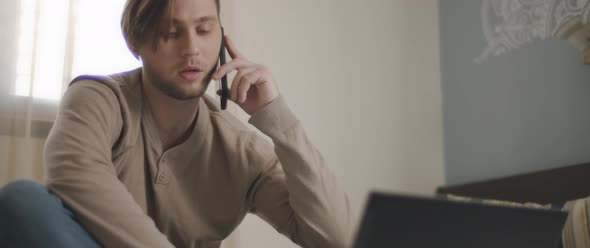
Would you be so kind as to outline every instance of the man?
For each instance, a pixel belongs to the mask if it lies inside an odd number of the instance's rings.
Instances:
[[[58,116],[46,143],[44,160],[48,173],[47,183],[50,195],[43,189],[22,181],[8,186],[0,194],[21,204],[11,210],[38,212],[29,215],[42,219],[51,214],[56,221],[38,221],[44,247],[87,247],[101,244],[106,247],[217,247],[239,224],[248,212],[256,214],[294,242],[304,247],[344,247],[350,238],[351,222],[347,196],[339,187],[333,174],[325,164],[319,152],[311,145],[300,123],[286,105],[268,68],[251,62],[242,55],[228,37],[224,37],[232,61],[216,70],[222,36],[218,0],[128,0],[122,17],[122,27],[129,49],[143,62],[143,67],[136,70],[106,77],[79,77],[71,83],[62,100]],[[219,103],[204,94],[210,80],[216,80],[233,71],[237,71],[230,90],[230,99],[251,115],[249,122],[273,141],[268,142],[228,113],[219,109]],[[25,235],[27,228],[16,228],[14,242],[41,242]],[[45,199],[47,213],[30,206],[33,201]],[[68,215],[71,208],[75,219]]]

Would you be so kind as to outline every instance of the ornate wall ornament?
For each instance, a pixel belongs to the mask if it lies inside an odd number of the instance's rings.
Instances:
[[[498,56],[533,42],[546,39],[552,36],[568,39],[574,33],[590,20],[590,0],[483,0],[481,7],[482,26],[484,35],[488,44],[480,56],[474,59],[476,63],[480,63],[492,56]]]

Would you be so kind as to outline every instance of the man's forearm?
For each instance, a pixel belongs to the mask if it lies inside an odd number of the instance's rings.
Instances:
[[[341,247],[346,246],[350,238],[351,226],[351,220],[348,200],[345,193],[338,184],[333,172],[327,166],[321,154],[311,143],[305,133],[301,124],[291,112],[283,99],[280,96],[277,100],[252,116],[249,122],[272,139],[275,146],[275,152],[285,173],[290,204],[296,216],[297,233],[294,238],[299,243],[311,247]]]

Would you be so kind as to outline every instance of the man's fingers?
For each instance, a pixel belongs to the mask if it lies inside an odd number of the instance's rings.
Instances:
[[[253,63],[243,59],[235,59],[220,67],[213,75],[213,79],[215,80],[219,80],[220,79],[227,74],[235,70],[238,70],[251,65]]]
[[[237,102],[237,99],[238,93],[237,93],[240,80],[244,74],[244,72],[243,71],[239,71],[237,75],[234,78],[231,85],[230,95],[230,99],[235,102]]]
[[[247,97],[247,93],[250,88],[252,84],[250,82],[246,81],[245,82],[241,82],[239,88],[239,96],[238,103],[244,103]]]
[[[240,82],[243,76],[255,70],[255,68],[245,68],[243,69],[238,71],[238,73],[234,78],[232,82],[230,94],[230,99],[232,99],[232,101],[238,102],[238,88],[240,84]]]
[[[246,101],[247,97],[248,90],[252,87],[251,86],[255,84],[261,76],[261,72],[256,70],[254,71],[244,75],[241,79],[239,85],[239,103],[243,103]]]
[[[225,38],[226,46],[228,51],[231,58],[234,59],[242,58],[243,56],[238,50],[235,46],[232,39],[226,34],[224,38]]]

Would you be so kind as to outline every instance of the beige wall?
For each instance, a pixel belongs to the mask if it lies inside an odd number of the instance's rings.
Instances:
[[[222,0],[224,25],[242,52],[252,60],[270,66],[291,107],[303,122],[311,138],[320,149],[348,192],[357,218],[360,213],[369,189],[410,192],[431,193],[436,186],[443,184],[443,161],[438,19],[438,6],[435,0],[297,0]],[[224,247],[295,247],[256,217],[250,216],[240,227],[235,235],[225,243]]]

